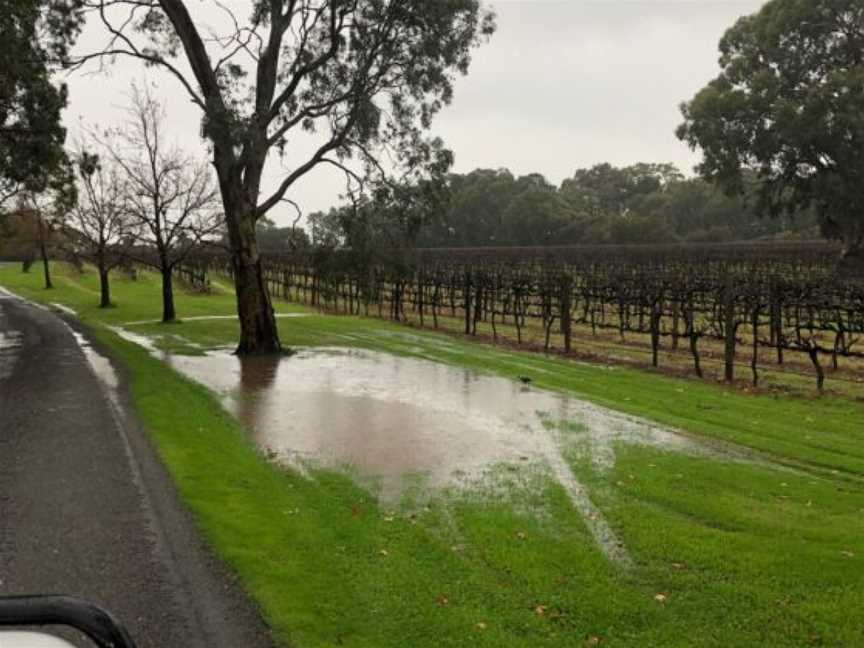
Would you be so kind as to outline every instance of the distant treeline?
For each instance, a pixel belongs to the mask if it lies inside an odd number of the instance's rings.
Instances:
[[[816,217],[811,211],[769,218],[757,216],[748,195],[730,197],[703,179],[687,178],[673,165],[640,163],[620,169],[605,163],[577,171],[558,188],[536,173],[517,177],[507,169],[478,169],[466,174],[449,174],[445,185],[404,204],[368,202],[312,214],[309,219],[311,239],[326,246],[356,245],[359,237],[364,245],[374,240],[427,247],[540,246],[586,244],[628,244],[709,243],[739,240],[820,238]],[[272,239],[281,228],[266,228]]]

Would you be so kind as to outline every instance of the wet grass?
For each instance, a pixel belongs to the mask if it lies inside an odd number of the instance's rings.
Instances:
[[[567,459],[634,559],[628,570],[606,561],[562,489],[541,472],[502,470],[493,488],[441,494],[430,501],[408,497],[394,511],[382,510],[372,496],[344,475],[317,471],[309,479],[266,463],[213,395],[99,325],[152,319],[159,312],[158,285],[153,278],[114,282],[118,308],[96,309],[92,272],[61,281],[53,292],[39,289],[39,277],[3,266],[0,283],[30,299],[72,306],[129,370],[135,404],[186,501],[215,550],[234,569],[280,636],[295,646],[571,646],[864,645],[864,481],[864,408],[859,402],[836,396],[809,399],[753,394],[636,370],[582,364],[493,348],[362,318],[313,316],[279,323],[285,344],[356,346],[457,364],[513,377],[528,376],[536,386],[571,392],[603,405],[640,415],[722,443],[735,443],[764,453],[766,461],[754,464],[694,457],[626,445],[618,448],[614,467],[600,471],[575,450]],[[159,337],[160,346],[177,351],[224,345],[236,339],[236,322],[210,319],[173,325],[141,324],[132,329]],[[180,295],[177,303],[180,316],[232,313],[231,295]]]

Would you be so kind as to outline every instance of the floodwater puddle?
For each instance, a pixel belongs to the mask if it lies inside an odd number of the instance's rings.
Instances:
[[[66,323],[67,330],[71,333],[75,340],[78,347],[84,355],[90,368],[102,384],[107,388],[112,399],[116,397],[116,392],[119,386],[119,380],[116,372],[109,359],[96,351],[85,337]]]
[[[181,318],[179,322],[211,321],[209,320],[237,320],[237,314],[230,315],[218,315],[196,316],[190,316]],[[278,319],[282,319],[303,318],[313,316],[313,313],[275,313],[274,316]],[[160,319],[151,319],[149,320],[140,320],[123,323],[122,326],[137,326],[151,324],[159,324],[164,321]]]
[[[51,301],[50,306],[57,311],[62,313],[73,317],[77,317],[77,312],[73,309],[60,303],[52,302]]]
[[[717,453],[691,438],[640,419],[603,409],[571,396],[540,390],[520,382],[428,360],[357,349],[333,348],[302,349],[290,357],[238,357],[223,349],[196,356],[174,355],[158,351],[148,338],[115,328],[123,336],[142,345],[177,370],[218,393],[226,409],[236,416],[259,447],[281,463],[302,470],[319,467],[345,470],[377,491],[381,501],[394,502],[405,490],[420,484],[429,491],[453,487],[468,487],[503,466],[541,466],[565,489],[604,553],[616,562],[628,564],[627,553],[564,458],[570,450],[587,451],[596,470],[603,471],[614,465],[616,444],[631,443],[696,454]]]
[[[0,308],[0,381],[10,376],[13,368],[18,359],[20,354],[19,350],[22,344],[22,335],[20,331],[12,328],[6,323],[4,313],[2,308]],[[11,294],[0,289],[0,299],[5,297],[10,299],[14,298]]]
[[[8,329],[6,330],[0,330],[0,381],[11,375],[13,368],[19,357],[19,349],[21,345],[21,334],[17,331]],[[2,326],[2,313],[0,313],[0,326]]]

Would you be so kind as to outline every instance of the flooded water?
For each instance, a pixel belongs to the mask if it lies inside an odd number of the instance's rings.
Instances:
[[[244,424],[257,443],[289,463],[349,467],[360,476],[379,480],[384,498],[400,491],[403,479],[421,477],[431,489],[474,476],[493,465],[547,458],[550,444],[590,443],[592,460],[601,468],[612,463],[615,440],[682,448],[695,446],[692,441],[642,421],[606,411],[576,399],[530,387],[514,381],[448,365],[364,350],[330,348],[301,351],[289,358],[239,358],[227,352],[212,352],[202,356],[167,356],[169,364],[220,394],[227,408]]]
[[[73,336],[79,348],[84,355],[90,368],[104,386],[108,389],[108,393],[112,400],[116,402],[116,394],[119,384],[119,380],[116,372],[109,359],[96,351],[85,337],[66,323],[66,327]]]
[[[237,320],[237,314],[231,314],[229,315],[218,315],[192,316],[182,317],[180,321],[187,322],[217,320]],[[274,316],[278,319],[289,319],[309,317],[313,315],[309,313],[275,313]],[[150,319],[148,320],[140,320],[122,323],[122,326],[134,326],[150,324],[157,324],[162,323],[162,319]]]
[[[21,345],[21,333],[10,326],[6,320],[2,307],[0,307],[0,381],[11,375],[12,369],[18,359],[20,354],[19,350]],[[0,288],[0,300],[16,298],[13,294]]]
[[[77,317],[77,312],[73,309],[62,304],[53,302],[49,305],[57,311],[62,313],[73,317]]]
[[[0,330],[0,381],[11,375],[12,369],[17,361],[19,356],[19,349],[21,345],[21,336],[19,332],[7,329],[6,331]],[[4,325],[2,311],[0,311],[0,327]]]
[[[538,466],[550,473],[564,488],[605,554],[618,562],[628,563],[626,552],[564,459],[570,451],[580,450],[601,471],[613,466],[617,444],[629,443],[699,454],[715,453],[690,438],[639,419],[600,408],[570,396],[536,389],[520,382],[436,362],[359,349],[323,348],[302,350],[289,357],[240,358],[225,350],[192,357],[158,352],[149,339],[118,328],[119,334],[144,346],[180,372],[212,389],[265,453],[284,464],[302,470],[316,467],[344,469],[377,492],[382,501],[393,502],[408,488],[421,485],[427,492],[449,487],[467,487],[504,466]]]

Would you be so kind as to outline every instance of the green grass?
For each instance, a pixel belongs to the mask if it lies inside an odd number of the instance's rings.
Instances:
[[[307,477],[266,463],[214,396],[100,325],[153,319],[160,312],[158,283],[148,274],[136,281],[114,280],[117,308],[96,309],[95,276],[55,269],[57,289],[41,290],[38,273],[23,275],[16,266],[0,267],[0,284],[28,298],[70,305],[129,370],[134,403],[185,500],[213,548],[234,569],[279,636],[296,646],[581,646],[598,636],[603,646],[864,645],[864,440],[864,406],[840,397],[802,399],[773,395],[750,395],[718,386],[629,369],[593,366],[489,347],[369,319],[313,315],[279,322],[285,344],[356,346],[451,363],[508,376],[529,375],[537,386],[574,393],[597,403],[682,428],[692,434],[760,451],[761,464],[693,457],[636,446],[618,447],[614,468],[598,471],[577,450],[566,457],[634,559],[631,569],[612,564],[601,553],[562,489],[541,471],[502,472],[503,485],[404,500],[393,511],[383,510],[371,495],[345,475],[320,470]],[[130,326],[134,331],[157,337],[162,348],[190,352],[233,342],[237,324],[229,319]],[[233,313],[231,294],[190,295],[177,291],[180,317]],[[282,303],[279,311],[305,311]]]

